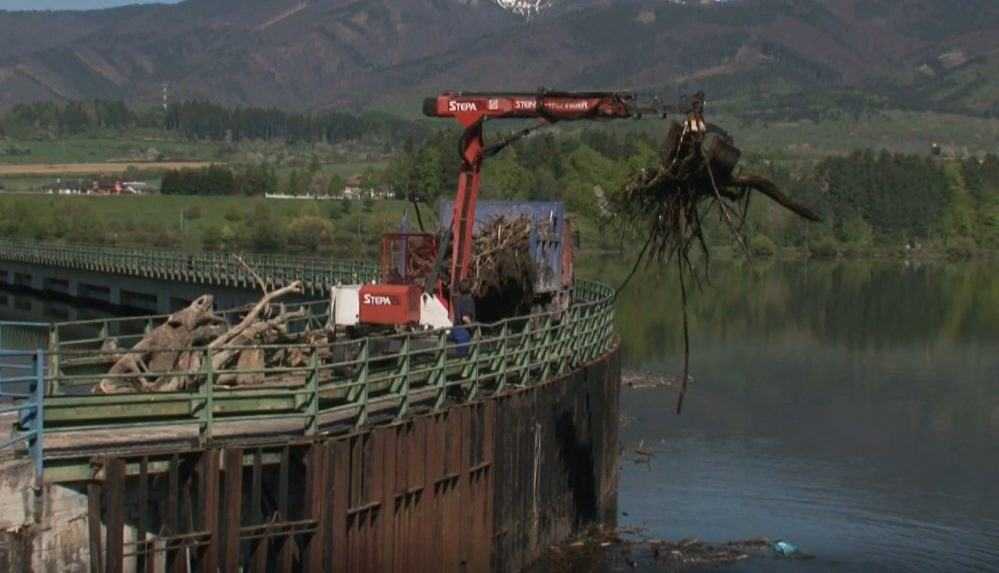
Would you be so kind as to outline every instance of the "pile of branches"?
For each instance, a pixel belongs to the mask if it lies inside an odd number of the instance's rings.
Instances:
[[[478,298],[485,298],[498,294],[514,292],[524,297],[532,297],[537,276],[537,267],[530,251],[530,241],[533,225],[532,219],[525,217],[506,218],[501,216],[494,219],[476,235],[470,274],[471,280],[471,293]]]
[[[302,283],[297,281],[282,288],[265,292],[259,301],[246,309],[239,323],[230,327],[224,319],[213,312],[213,298],[210,294],[199,297],[187,307],[169,316],[165,322],[147,334],[131,349],[119,351],[110,342],[103,350],[115,356],[115,362],[106,375],[94,388],[94,394],[109,394],[145,392],[173,392],[195,388],[206,380],[209,367],[215,374],[214,383],[223,386],[259,385],[265,382],[263,369],[277,367],[305,367],[309,362],[312,352],[328,347],[328,335],[322,331],[289,334],[288,322],[305,316],[304,309],[289,311],[278,299],[303,292]],[[298,344],[276,348],[260,348],[261,345]],[[210,355],[211,365],[204,362]]]
[[[689,364],[689,346],[686,277],[691,277],[699,283],[698,273],[692,258],[692,251],[697,251],[706,265],[710,258],[703,223],[715,213],[733,235],[748,256],[750,252],[743,232],[752,196],[756,194],[764,196],[793,213],[809,221],[821,221],[820,217],[808,207],[797,203],[780,191],[774,183],[765,177],[739,173],[736,169],[742,153],[724,131],[695,117],[684,123],[671,122],[657,165],[639,171],[616,197],[613,207],[616,218],[638,233],[646,236],[646,242],[635,264],[635,271],[642,262],[675,263],[678,269],[683,312],[684,373],[676,410],[680,414],[687,387]]]

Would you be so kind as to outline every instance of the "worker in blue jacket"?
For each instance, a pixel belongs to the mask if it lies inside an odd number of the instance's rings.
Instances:
[[[458,284],[458,292],[453,299],[454,309],[454,324],[449,337],[450,341],[456,344],[455,352],[456,356],[465,357],[469,351],[469,346],[472,336],[468,326],[474,324],[476,319],[475,302],[467,279]]]

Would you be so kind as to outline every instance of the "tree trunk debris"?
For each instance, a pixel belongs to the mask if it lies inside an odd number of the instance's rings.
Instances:
[[[199,297],[187,307],[169,316],[166,321],[147,334],[132,349],[120,350],[111,338],[101,350],[115,356],[115,363],[94,389],[94,393],[109,394],[144,392],[175,392],[197,387],[206,380],[209,370],[215,374],[214,383],[221,386],[252,386],[266,383],[263,369],[278,367],[294,368],[307,366],[313,352],[327,357],[332,336],[329,328],[292,334],[288,329],[289,322],[306,316],[303,309],[289,311],[278,299],[303,292],[303,285],[299,280],[277,290],[268,291],[260,280],[264,293],[258,302],[249,307],[238,324],[231,327],[212,310],[214,300],[210,294]],[[280,348],[265,348],[261,346],[287,344]],[[205,364],[205,357],[211,355],[211,364]]]

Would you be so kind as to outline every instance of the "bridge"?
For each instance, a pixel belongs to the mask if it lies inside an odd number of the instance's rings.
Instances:
[[[51,245],[42,243],[7,241],[0,241],[0,261],[17,262],[68,269],[173,281],[211,286],[258,289],[256,278],[247,270],[248,265],[271,289],[284,286],[295,280],[302,281],[307,295],[325,294],[336,284],[355,284],[375,280],[377,276],[377,266],[370,263],[357,261],[338,261],[312,256],[246,254],[239,257],[248,264],[242,265],[234,254],[206,251],[188,253],[165,249]]]
[[[599,283],[579,282],[568,311],[524,316],[472,327],[472,342],[458,346],[442,330],[333,341],[326,352],[294,367],[197,371],[198,382],[191,391],[97,395],[90,391],[129,348],[166,319],[166,315],[104,319],[34,326],[47,332],[47,345],[39,351],[8,352],[2,359],[19,364],[22,387],[12,408],[22,413],[10,425],[8,464],[24,458],[21,483],[38,488],[45,502],[78,519],[47,524],[53,533],[18,542],[41,548],[58,536],[62,548],[77,547],[91,570],[176,570],[184,562],[199,570],[406,570],[420,562],[433,571],[445,563],[480,570],[517,570],[550,545],[612,510],[616,483],[618,366],[612,290]],[[254,288],[255,280],[232,256],[0,244],[0,259],[55,268],[191,282],[199,285]],[[313,295],[338,282],[374,277],[373,265],[259,257],[245,259],[273,287],[304,277]],[[327,301],[297,303],[304,315],[289,326],[298,331],[326,328],[330,317]],[[32,563],[65,568],[67,556],[34,552]],[[230,387],[218,381],[252,374],[255,385]],[[174,349],[199,353],[207,366],[217,348]],[[252,347],[261,351],[295,351],[295,345]],[[230,323],[239,319],[238,309],[220,313]],[[152,375],[193,376],[187,370]],[[24,519],[43,519],[26,507]]]

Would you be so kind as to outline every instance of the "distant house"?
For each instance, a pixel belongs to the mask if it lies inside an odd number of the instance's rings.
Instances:
[[[367,187],[363,185],[364,181],[361,175],[354,175],[348,179],[343,191],[343,198],[349,200],[357,200],[369,198],[378,200],[391,199],[394,197],[393,191],[386,187]]]
[[[362,179],[360,175],[354,175],[347,180],[343,192],[343,198],[349,200],[358,200],[370,195],[370,189],[362,188]]]
[[[146,182],[136,181],[124,182],[122,184],[124,193],[139,195],[148,194],[151,190],[150,184]]]

